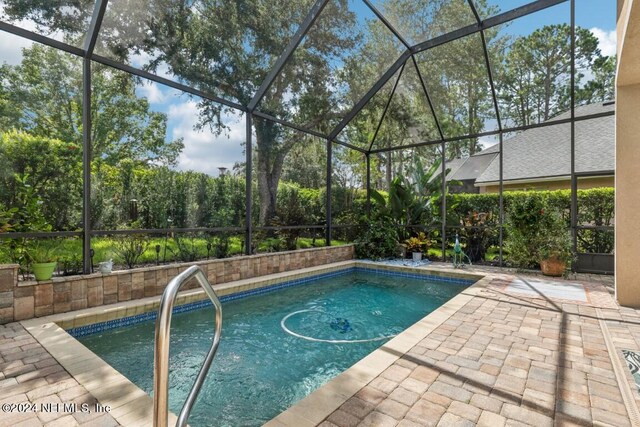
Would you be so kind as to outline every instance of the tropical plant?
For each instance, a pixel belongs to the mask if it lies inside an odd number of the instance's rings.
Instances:
[[[405,241],[406,248],[408,252],[426,252],[425,248],[428,249],[428,245],[429,241],[426,234],[424,232],[420,232],[417,236],[411,237]]]
[[[398,176],[393,179],[387,198],[375,190],[371,192],[371,197],[375,204],[374,209],[374,217],[387,219],[396,227],[396,232],[399,241],[405,241],[411,234],[419,232],[411,227],[430,225],[435,221],[431,213],[431,207],[433,198],[441,194],[442,184],[440,170],[440,162],[436,161],[429,169],[425,170],[420,159],[417,157],[408,177]],[[449,182],[449,186],[455,182]]]
[[[490,227],[493,217],[491,212],[485,213],[480,213],[474,211],[460,220],[460,236],[466,243],[463,250],[472,262],[484,261],[491,237],[492,237],[492,231]]]
[[[29,239],[29,242],[27,246],[27,259],[29,264],[51,263],[57,261],[56,249],[60,244],[54,240],[36,239]]]

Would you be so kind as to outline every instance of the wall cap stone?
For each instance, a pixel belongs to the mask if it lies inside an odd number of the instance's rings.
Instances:
[[[0,264],[0,269],[17,269],[19,268],[19,264]]]

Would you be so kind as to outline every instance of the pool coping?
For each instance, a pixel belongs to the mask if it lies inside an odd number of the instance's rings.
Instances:
[[[356,268],[412,275],[443,277],[476,281],[454,298],[402,332],[397,336],[318,389],[277,416],[266,424],[270,426],[309,426],[318,424],[361,388],[378,375],[431,331],[472,298],[468,291],[487,279],[486,275],[442,269],[432,270],[427,267],[410,267],[383,265],[351,260],[221,284],[213,286],[219,296],[260,293],[260,289],[273,287],[284,282]],[[24,328],[83,386],[104,406],[109,406],[111,415],[123,426],[147,426],[153,424],[153,400],[149,395],[70,335],[66,330],[102,322],[107,322],[157,310],[161,295],[136,300],[118,303],[21,321]],[[181,291],[176,302],[176,306],[197,302],[206,299],[203,289]],[[170,423],[175,424],[177,417],[170,412]]]

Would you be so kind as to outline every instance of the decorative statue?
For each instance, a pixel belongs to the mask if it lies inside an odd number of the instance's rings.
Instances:
[[[456,234],[455,242],[454,246],[453,265],[454,268],[464,268],[464,258],[468,259],[467,260],[469,265],[472,265],[470,259],[462,250],[459,240],[458,234]]]

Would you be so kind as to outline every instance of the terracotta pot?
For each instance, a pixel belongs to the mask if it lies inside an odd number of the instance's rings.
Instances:
[[[566,269],[566,262],[560,260],[556,257],[552,257],[545,260],[540,261],[540,266],[543,274],[547,276],[559,277],[563,275]]]

